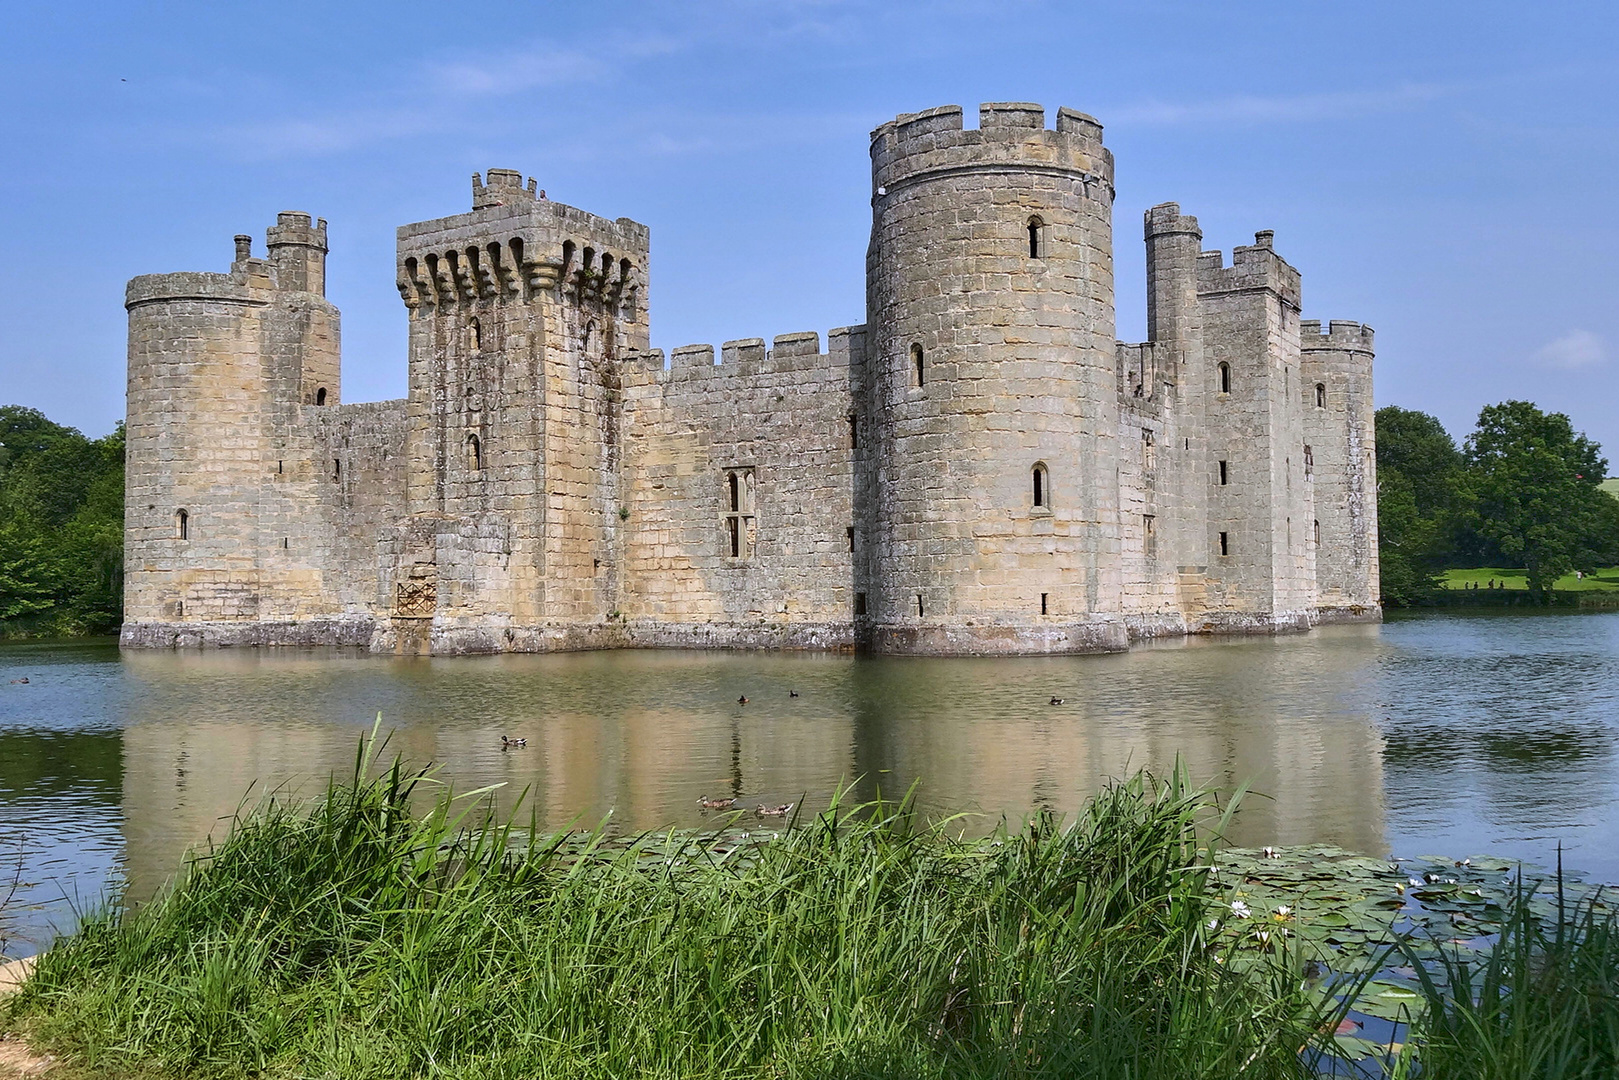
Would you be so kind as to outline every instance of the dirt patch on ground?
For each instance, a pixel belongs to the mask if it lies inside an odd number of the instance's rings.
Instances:
[[[46,1076],[54,1064],[50,1056],[36,1054],[23,1042],[15,1036],[0,1032],[0,1080],[41,1077]],[[31,974],[34,966],[33,957],[0,964],[0,999],[18,990]]]

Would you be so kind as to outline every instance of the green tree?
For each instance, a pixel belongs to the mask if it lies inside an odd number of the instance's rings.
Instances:
[[[1376,412],[1379,534],[1381,592],[1384,602],[1404,606],[1422,602],[1439,589],[1438,574],[1454,557],[1457,523],[1467,495],[1463,477],[1466,461],[1437,417],[1389,405]]]
[[[122,425],[103,439],[89,440],[75,429],[56,424],[37,411],[17,406],[0,406],[0,632],[86,633],[116,628],[122,618],[122,548],[124,437]]]
[[[1546,413],[1530,402],[1508,401],[1483,408],[1465,447],[1471,503],[1467,520],[1471,531],[1505,557],[1526,567],[1530,591],[1544,599],[1556,579],[1574,570],[1595,570],[1613,546],[1613,501],[1598,488],[1608,469],[1599,445],[1574,429],[1564,413]]]

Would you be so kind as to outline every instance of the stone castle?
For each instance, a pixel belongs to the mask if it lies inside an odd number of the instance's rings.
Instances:
[[[1148,342],[1116,342],[1112,244],[1113,161],[1094,118],[1059,108],[1051,130],[1039,105],[984,104],[972,129],[955,106],[902,115],[872,132],[872,220],[864,325],[777,337],[659,350],[649,349],[649,229],[547,200],[534,180],[501,168],[473,177],[471,211],[398,229],[397,285],[409,317],[407,399],[344,405],[340,391],[338,310],[324,298],[327,223],[289,211],[268,232],[264,259],[239,235],[230,272],[153,274],[129,282],[125,646],[340,644],[433,654],[649,646],[817,648],[936,654],[1058,653],[1124,649],[1134,639],[1194,633],[1269,632],[1379,617],[1371,328],[1300,320],[1300,277],[1262,232],[1225,261],[1174,203],[1146,212]]]

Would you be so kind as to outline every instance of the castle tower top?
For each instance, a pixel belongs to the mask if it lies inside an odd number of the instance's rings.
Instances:
[[[472,174],[473,209],[477,210],[516,202],[520,200],[535,201],[539,195],[535,178],[529,177],[525,188],[523,173],[514,169],[490,168],[482,177],[477,173]]]
[[[1094,178],[1106,184],[1111,199],[1115,165],[1111,153],[1102,144],[1102,125],[1091,116],[1063,106],[1057,110],[1055,130],[1045,128],[1045,107],[1027,103],[983,103],[979,108],[979,126],[975,129],[964,128],[962,107],[951,105],[899,116],[872,131],[873,186],[881,195],[928,175],[963,168],[1008,168]]]
[[[324,296],[326,256],[328,252],[326,220],[318,218],[312,225],[308,212],[284,211],[278,214],[277,224],[268,228],[266,236],[269,262],[276,268],[278,286],[285,290],[309,292]],[[242,247],[238,237],[238,255],[240,259]]]

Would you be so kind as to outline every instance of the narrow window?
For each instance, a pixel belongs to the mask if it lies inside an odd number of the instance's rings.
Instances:
[[[1156,553],[1155,515],[1143,515],[1145,554],[1149,557],[1154,557]]]
[[[858,416],[852,413],[847,416],[850,445],[851,450],[859,448],[859,435]]]
[[[183,617],[184,613],[184,600],[176,600],[174,607],[176,617]]]
[[[865,592],[856,592],[854,600],[854,614],[857,616],[864,616],[866,612],[867,601]]]
[[[585,327],[582,336],[582,351],[587,352],[590,350],[596,326],[594,321],[589,321]]]
[[[732,558],[739,558],[741,553],[741,520],[736,517],[727,518],[729,548],[729,553]]]
[[[324,387],[319,387],[316,392],[314,403],[318,406],[325,406],[327,395],[327,389]]]
[[[1315,401],[1317,409],[1326,407],[1326,388],[1324,383],[1317,383],[1315,387]]]
[[[177,539],[182,540],[188,540],[188,533],[189,517],[188,512],[184,509],[178,509],[175,514],[175,534]]]
[[[333,464],[332,477],[334,481],[340,479],[341,475],[341,460],[334,457]]]
[[[729,504],[731,512],[739,512],[740,506],[739,475],[732,471],[728,476]]]
[[[478,435],[471,432],[467,437],[466,444],[466,452],[467,466],[472,472],[481,471],[483,467],[483,459],[481,449],[481,441]]]
[[[1221,362],[1218,366],[1219,392],[1223,394],[1229,393],[1231,388],[1231,375],[1229,363]]]
[[[284,470],[284,460],[278,460],[278,467],[277,469],[278,475],[283,474]]]
[[[918,594],[916,598],[917,604],[917,613],[919,617],[924,616],[924,606],[922,594]]]
[[[849,526],[846,530],[847,550],[851,553],[855,551],[855,530],[853,526]]]
[[[1219,543],[1220,555],[1223,557],[1229,555],[1229,546],[1228,533],[1222,530],[1219,534]]]
[[[1304,469],[1306,477],[1313,475],[1313,448],[1309,445],[1304,446]]]
[[[1143,465],[1144,470],[1151,471],[1156,468],[1156,458],[1155,437],[1151,430],[1143,429],[1142,434],[1143,445],[1142,449]]]
[[[1319,547],[1321,540],[1321,527],[1318,519],[1313,521],[1312,534],[1314,544]]]
[[[1040,593],[1040,612],[1043,616],[1048,614],[1048,593]]]
[[[1041,244],[1043,223],[1041,217],[1030,217],[1027,223],[1027,233],[1030,258],[1041,258],[1044,253]]]
[[[475,353],[481,350],[481,325],[479,319],[475,316],[470,319],[468,326],[468,350]]]
[[[924,354],[922,346],[918,343],[912,343],[910,347],[910,355],[914,371],[915,385],[921,387],[925,385]]]
[[[1218,482],[1220,486],[1226,486],[1228,483],[1228,464],[1226,460],[1220,460],[1218,463]]]
[[[1032,474],[1033,504],[1035,508],[1049,508],[1049,496],[1046,466],[1042,463],[1038,463],[1033,467]]]

